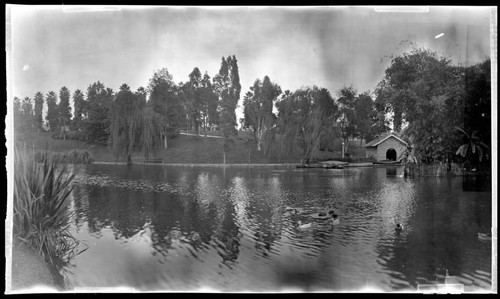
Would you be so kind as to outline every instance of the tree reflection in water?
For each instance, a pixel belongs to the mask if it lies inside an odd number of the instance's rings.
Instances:
[[[86,176],[90,182],[81,181],[74,191],[74,208],[79,216],[75,220],[75,231],[87,227],[88,232],[80,234],[98,244],[103,238],[101,249],[111,248],[116,251],[116,259],[132,259],[123,266],[113,265],[120,282],[133,278],[138,285],[149,283],[157,285],[177,281],[195,282],[210,279],[210,285],[220,286],[224,283],[239,285],[251,281],[269,285],[287,285],[291,282],[313,290],[319,287],[343,289],[369,283],[392,290],[415,288],[420,283],[439,281],[446,268],[461,281],[477,285],[489,282],[484,271],[475,275],[476,269],[484,270],[484,265],[491,264],[491,258],[484,254],[486,244],[477,244],[476,234],[491,226],[491,204],[481,200],[485,195],[478,192],[462,192],[462,180],[410,179],[388,176],[385,168],[334,170],[315,170],[275,172],[269,169],[146,167],[117,168],[92,165]],[[312,230],[298,230],[297,220],[311,221],[309,214],[334,207],[340,216],[341,224],[335,227],[319,222]],[[286,214],[286,207],[301,208],[302,215]],[[403,223],[406,229],[398,234],[393,228],[397,222]],[[80,260],[99,262],[99,256],[87,256]]]

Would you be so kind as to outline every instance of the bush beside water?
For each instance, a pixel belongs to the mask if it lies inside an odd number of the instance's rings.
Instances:
[[[69,208],[70,200],[69,196],[74,187],[70,185],[75,175],[68,172],[66,166],[60,166],[55,158],[49,155],[36,155],[35,150],[29,150],[25,147],[16,147],[14,153],[14,191],[13,206],[14,210],[13,223],[13,230],[14,238],[28,243],[52,265],[58,269],[67,264],[71,258],[80,253],[80,242],[73,237],[70,232],[70,223],[74,216],[73,212]]]
[[[458,163],[453,163],[449,166],[445,163],[440,163],[424,165],[418,165],[414,163],[407,163],[403,166],[405,167],[405,172],[407,176],[425,176],[432,177],[455,176],[462,176],[467,175],[463,168]]]

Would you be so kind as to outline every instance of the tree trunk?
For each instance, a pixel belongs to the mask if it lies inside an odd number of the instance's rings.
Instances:
[[[127,165],[132,165],[132,162],[131,155],[132,154],[128,153],[127,160]]]
[[[167,135],[165,133],[164,136],[164,149],[167,149],[168,147],[167,139]]]
[[[198,119],[195,118],[195,122],[194,120],[195,125],[196,135],[199,136],[200,136],[200,125]]]
[[[257,146],[257,150],[260,151],[261,151],[262,136],[263,134],[262,135],[262,130],[258,130],[256,133],[255,138],[256,136]]]
[[[204,136],[206,139],[207,135],[207,121],[205,117],[204,126]]]

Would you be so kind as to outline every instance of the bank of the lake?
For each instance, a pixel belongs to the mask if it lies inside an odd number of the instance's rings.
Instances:
[[[240,134],[231,150],[225,153],[225,162],[222,150],[222,139],[201,136],[181,135],[176,138],[169,141],[167,149],[159,149],[156,154],[152,159],[160,160],[165,164],[225,164],[259,164],[288,164],[290,163],[299,164],[303,158],[302,154],[299,150],[288,157],[282,159],[266,157],[262,151],[258,151],[255,142],[252,141],[245,132]],[[24,136],[19,136],[19,140],[26,142],[28,146],[40,150],[47,150],[51,152],[70,152],[74,150],[86,151],[89,152],[95,162],[115,162],[116,160],[109,147],[101,145],[94,145],[76,140],[65,140],[52,138],[52,133],[46,132],[35,133]],[[320,160],[333,160],[341,156],[340,142],[332,151],[318,151],[313,157]],[[364,157],[365,153],[358,140],[349,141],[350,145],[350,151],[356,157]],[[133,163],[144,163],[145,159],[143,153],[136,152],[131,155]]]
[[[262,151],[258,151],[255,143],[249,139],[248,132],[244,132],[236,141],[235,147],[230,151],[226,153],[225,162],[221,147],[221,138],[188,135],[181,135],[169,141],[169,147],[165,149],[159,149],[154,158],[146,161],[142,153],[133,153],[132,158],[133,164],[148,165],[197,166],[218,167],[224,166],[229,167],[250,167],[273,166],[294,167],[304,162],[299,152],[285,159],[275,159],[266,157]],[[103,164],[127,164],[123,161],[116,161],[108,146],[88,144],[77,140],[65,140],[52,138],[52,133],[44,132],[31,134],[18,139],[25,142],[29,147],[33,147],[38,150],[46,150],[57,153],[70,153],[75,150],[89,153],[94,163]],[[313,158],[341,165],[346,168],[371,167],[386,167],[392,165],[377,165],[371,162],[358,162],[359,158],[365,157],[365,150],[358,140],[351,140],[349,144],[350,152],[354,154],[354,162],[348,163],[340,161],[340,148],[334,147],[334,152],[324,151],[318,151]],[[490,171],[462,171],[450,173],[436,172],[437,168],[441,167],[440,163],[424,166],[424,171],[416,176],[486,176],[490,175]]]
[[[28,245],[21,242],[14,242],[12,249],[12,261],[11,284],[11,292],[21,292],[36,288],[38,291],[42,288],[45,290],[57,290],[53,277],[49,269],[49,267],[44,261],[43,257],[38,254]]]

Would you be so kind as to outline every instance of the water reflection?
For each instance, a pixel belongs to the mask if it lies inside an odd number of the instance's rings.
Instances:
[[[437,180],[441,182],[429,189],[427,184],[404,184],[408,188],[413,185],[413,190],[404,190],[403,186],[398,187],[398,192],[413,192],[415,202],[411,205],[402,203],[403,210],[399,210],[396,214],[404,217],[406,223],[405,230],[401,233],[386,231],[386,236],[379,241],[377,250],[380,254],[380,262],[385,268],[390,269],[391,285],[394,289],[402,289],[415,288],[420,284],[444,283],[444,277],[447,270],[465,285],[466,290],[471,291],[484,286],[485,280],[474,274],[474,269],[478,264],[487,265],[491,262],[489,253],[479,246],[476,234],[478,229],[476,225],[487,219],[491,219],[485,209],[478,210],[473,208],[475,200],[466,196],[461,190],[459,180],[446,178]],[[403,196],[396,196],[399,201],[409,197]],[[487,203],[487,198],[483,198],[482,202]],[[475,209],[477,213],[469,213]]]
[[[491,192],[491,178],[487,176],[464,176],[462,180],[462,190],[466,192]]]
[[[256,168],[194,168],[146,166],[129,167],[92,165],[79,171],[73,195],[73,206],[77,215],[74,226],[76,237],[89,243],[89,250],[76,258],[72,272],[64,275],[71,286],[126,285],[142,289],[158,289],[179,290],[207,286],[229,291],[250,290],[275,290],[285,287],[298,287],[304,290],[345,290],[373,286],[383,290],[416,289],[418,284],[439,281],[447,270],[470,287],[491,286],[491,245],[477,242],[476,233],[491,227],[491,203],[488,192],[463,192],[461,179],[403,179],[398,176],[400,169],[388,176],[387,168],[332,170],[296,170],[284,171]],[[341,225],[333,226],[327,221],[315,221],[313,229],[302,230],[298,228],[298,220],[311,222],[311,213],[331,209],[335,209],[341,220]],[[395,232],[395,223],[404,223],[404,232]],[[286,207],[300,209],[300,214],[289,213]]]

